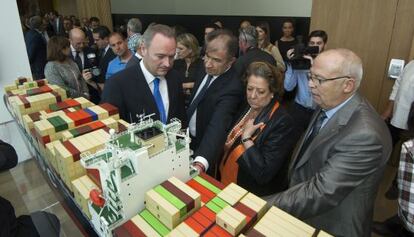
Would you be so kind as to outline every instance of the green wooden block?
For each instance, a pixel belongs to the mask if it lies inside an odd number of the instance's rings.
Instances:
[[[157,186],[153,189],[159,194],[166,200],[176,207],[180,212],[180,217],[183,217],[187,212],[186,208],[186,204],[179,199],[166,189],[160,185]]]
[[[72,129],[68,131],[74,136],[72,137],[78,137],[80,133],[79,133],[78,129]]]
[[[202,185],[208,189],[216,194],[218,194],[222,190],[218,188],[209,182],[199,176],[195,176],[197,177],[194,177],[194,181],[195,180]]]
[[[213,198],[210,202],[212,201],[213,202],[222,209],[229,205],[229,204],[220,198],[216,196],[216,197]]]
[[[58,116],[56,116],[54,117],[46,119],[54,126],[55,130],[55,132],[59,132],[68,129],[68,125],[63,119]]]
[[[218,213],[222,210],[222,208],[213,202],[211,201],[207,203],[206,206],[211,210],[217,214]]]
[[[171,231],[164,225],[156,218],[146,209],[144,209],[140,214],[140,215],[154,230],[162,236],[165,236]]]
[[[53,111],[57,111],[61,109],[56,105],[58,104],[50,104],[49,107],[49,109]]]

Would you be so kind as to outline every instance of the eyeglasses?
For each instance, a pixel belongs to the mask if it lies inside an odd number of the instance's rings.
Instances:
[[[319,85],[326,81],[332,81],[334,80],[346,78],[349,79],[352,77],[348,76],[342,76],[330,78],[324,78],[313,74],[309,72],[308,74],[307,72],[307,76],[308,80],[312,80],[312,82]]]

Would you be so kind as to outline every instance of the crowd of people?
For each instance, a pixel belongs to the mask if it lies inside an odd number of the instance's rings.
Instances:
[[[138,122],[141,114],[154,114],[154,118],[166,123],[173,118],[180,119],[184,128],[188,128],[192,141],[190,146],[193,151],[193,166],[227,184],[233,182],[268,200],[270,205],[275,205],[311,225],[336,236],[370,236],[374,204],[379,184],[392,149],[391,137],[385,122],[358,91],[363,77],[362,61],[353,51],[343,48],[326,50],[328,35],[323,29],[310,32],[306,45],[300,45],[294,35],[294,23],[291,19],[283,22],[282,29],[283,35],[273,45],[270,41],[270,31],[268,22],[258,22],[254,25],[247,21],[242,21],[237,35],[224,28],[221,22],[213,22],[205,26],[204,42],[199,42],[194,35],[182,28],[153,23],[143,32],[141,21],[137,18],[131,18],[126,25],[126,32],[112,32],[95,17],[80,21],[75,18],[58,16],[55,11],[43,17],[35,16],[29,19],[25,40],[34,79],[47,78],[51,84],[56,84],[67,90],[69,97],[83,96],[95,103],[108,102],[118,107],[121,118],[129,122]],[[284,91],[295,91],[294,101],[285,101]]]

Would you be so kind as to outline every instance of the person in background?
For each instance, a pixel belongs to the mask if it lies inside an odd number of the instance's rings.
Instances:
[[[137,18],[132,18],[128,21],[127,25],[128,43],[128,49],[134,53],[136,52],[136,49],[138,45],[138,42],[142,36],[141,34],[142,30],[142,25],[141,21]]]
[[[72,20],[68,17],[64,17],[63,22],[64,32],[64,36],[68,38],[69,37],[69,33],[73,28],[73,24]]]
[[[249,65],[245,75],[247,105],[240,114],[228,136],[224,148],[224,154],[220,166],[221,182],[227,185],[232,182],[236,183],[250,192],[260,196],[269,195],[285,190],[287,187],[287,172],[291,151],[296,143],[299,134],[296,130],[293,120],[279,103],[283,95],[283,76],[280,71],[270,64],[265,62],[254,62]]]
[[[103,89],[103,85],[105,82],[105,78],[109,62],[113,60],[116,56],[110,46],[109,41],[110,30],[105,26],[100,26],[96,28],[95,28],[93,32],[93,35],[94,41],[98,49],[98,63],[100,71],[100,74],[96,80],[101,90]]]
[[[44,78],[44,68],[46,64],[46,52],[47,44],[46,40],[43,36],[41,29],[42,23],[42,18],[39,16],[34,16],[29,19],[29,24],[30,30],[27,31],[24,37],[28,56],[31,70],[33,79],[36,80]]]
[[[239,30],[239,49],[240,55],[236,61],[233,66],[236,72],[237,77],[242,80],[244,78],[244,74],[249,65],[253,62],[261,61],[266,62],[276,67],[276,62],[274,58],[269,54],[262,50],[257,47],[257,32],[254,26],[248,26]]]
[[[295,38],[294,35],[294,24],[293,20],[289,19],[283,21],[282,26],[282,30],[283,34],[281,38],[280,39],[275,41],[275,45],[279,50],[282,57],[285,62],[288,61],[286,54],[289,49],[293,48],[293,46],[297,43]]]
[[[183,74],[184,81],[182,82],[185,99],[186,106],[190,105],[189,104],[189,97],[191,96],[192,90],[194,86],[195,77],[195,73],[203,69],[203,62],[199,56],[199,45],[197,40],[193,34],[189,33],[185,33],[177,36],[177,58],[174,63],[174,69]]]
[[[270,31],[269,24],[266,22],[258,22],[257,26],[256,24],[256,28],[258,35],[258,48],[268,53],[273,56],[277,63],[277,68],[283,72],[285,71],[285,64],[281,55],[278,48],[271,43],[270,40]]]
[[[113,75],[118,72],[124,69],[125,69],[127,62],[132,58],[133,54],[128,48],[128,44],[126,39],[125,39],[123,35],[117,32],[114,32],[109,35],[109,43],[112,50],[116,56],[113,60],[109,62],[105,78],[107,80]]]
[[[70,59],[71,50],[70,47],[70,43],[68,39],[64,37],[60,36],[53,36],[49,41],[47,48],[47,58],[48,62],[45,67],[45,75],[48,80],[49,84],[54,84],[59,86],[66,90],[68,97],[74,98],[79,97],[84,97],[89,99],[88,89],[86,84],[86,80],[90,80],[92,78],[92,74],[88,72],[81,74],[79,69],[75,62]]]
[[[205,25],[204,30],[204,41],[202,46],[200,50],[200,55],[202,58],[205,54],[206,42],[206,38],[209,33],[215,30],[219,29],[221,28],[217,25],[212,23],[208,23],[210,24]]]
[[[247,28],[245,27],[250,27],[251,25],[250,21],[246,20],[244,20],[240,23],[240,27],[239,30],[242,29]]]

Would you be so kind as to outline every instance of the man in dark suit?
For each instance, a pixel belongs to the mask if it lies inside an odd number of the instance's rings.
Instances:
[[[239,35],[239,47],[241,55],[237,60],[234,65],[235,70],[240,80],[244,74],[246,69],[252,62],[256,62],[260,61],[262,62],[266,62],[276,67],[276,62],[274,58],[268,53],[262,50],[257,47],[257,32],[254,26],[246,26],[245,28],[241,28]]]
[[[370,104],[357,91],[361,81],[363,72],[361,59],[352,51],[345,49],[333,49],[321,53],[315,60],[310,70],[308,83],[315,102],[319,107],[316,111],[307,130],[294,152],[289,172],[289,189],[276,195],[270,203],[286,211],[318,229],[321,229],[335,236],[356,236],[365,237],[370,236],[370,227],[373,216],[373,209],[378,186],[383,175],[384,169],[391,150],[391,140],[390,135],[384,122]]]
[[[95,79],[97,79],[96,81],[100,87],[102,89],[105,82],[105,77],[107,70],[109,62],[115,58],[116,56],[113,51],[109,44],[109,40],[110,30],[105,26],[99,26],[93,30],[93,36],[94,42],[96,45],[98,49],[98,63],[100,71],[100,75]]]
[[[54,33],[54,35],[64,36],[65,32],[63,25],[63,17],[59,15],[57,11],[53,11],[49,13],[51,14],[50,15],[51,23]]]
[[[108,102],[119,108],[120,118],[130,122],[139,122],[138,115],[145,114],[156,114],[153,118],[161,121],[167,123],[173,118],[177,118],[181,120],[185,128],[186,125],[186,118],[184,104],[184,99],[181,84],[182,79],[177,71],[172,69],[176,47],[176,42],[174,34],[171,28],[165,25],[158,24],[148,27],[143,36],[142,53],[143,58],[139,64],[135,66],[127,68],[117,73],[106,82],[102,97],[102,102]]]
[[[29,19],[28,25],[29,24],[30,29],[25,35],[25,41],[27,53],[29,58],[30,66],[32,74],[34,80],[42,79],[45,78],[44,73],[44,68],[47,62],[46,57],[46,51],[47,45],[46,40],[43,36],[41,31],[42,19],[40,16],[34,16]]]
[[[199,170],[206,171],[211,175],[215,175],[216,169],[216,164],[219,164],[219,158],[225,142],[228,131],[241,102],[243,97],[243,93],[241,81],[235,76],[235,72],[232,67],[237,51],[237,38],[229,31],[220,29],[213,31],[206,36],[206,52],[204,58],[204,63],[205,69],[201,70],[196,78],[194,87],[187,113],[189,123],[190,133],[192,137],[191,147],[194,151],[195,160],[194,164]]]
[[[86,69],[90,69],[97,66],[97,58],[96,54],[94,50],[86,46],[87,44],[85,33],[79,28],[73,28],[69,33],[69,37],[72,60],[76,63],[81,73]],[[90,100],[97,105],[100,101],[100,89],[96,81],[97,75],[93,75],[93,79],[86,81],[89,90]]]

